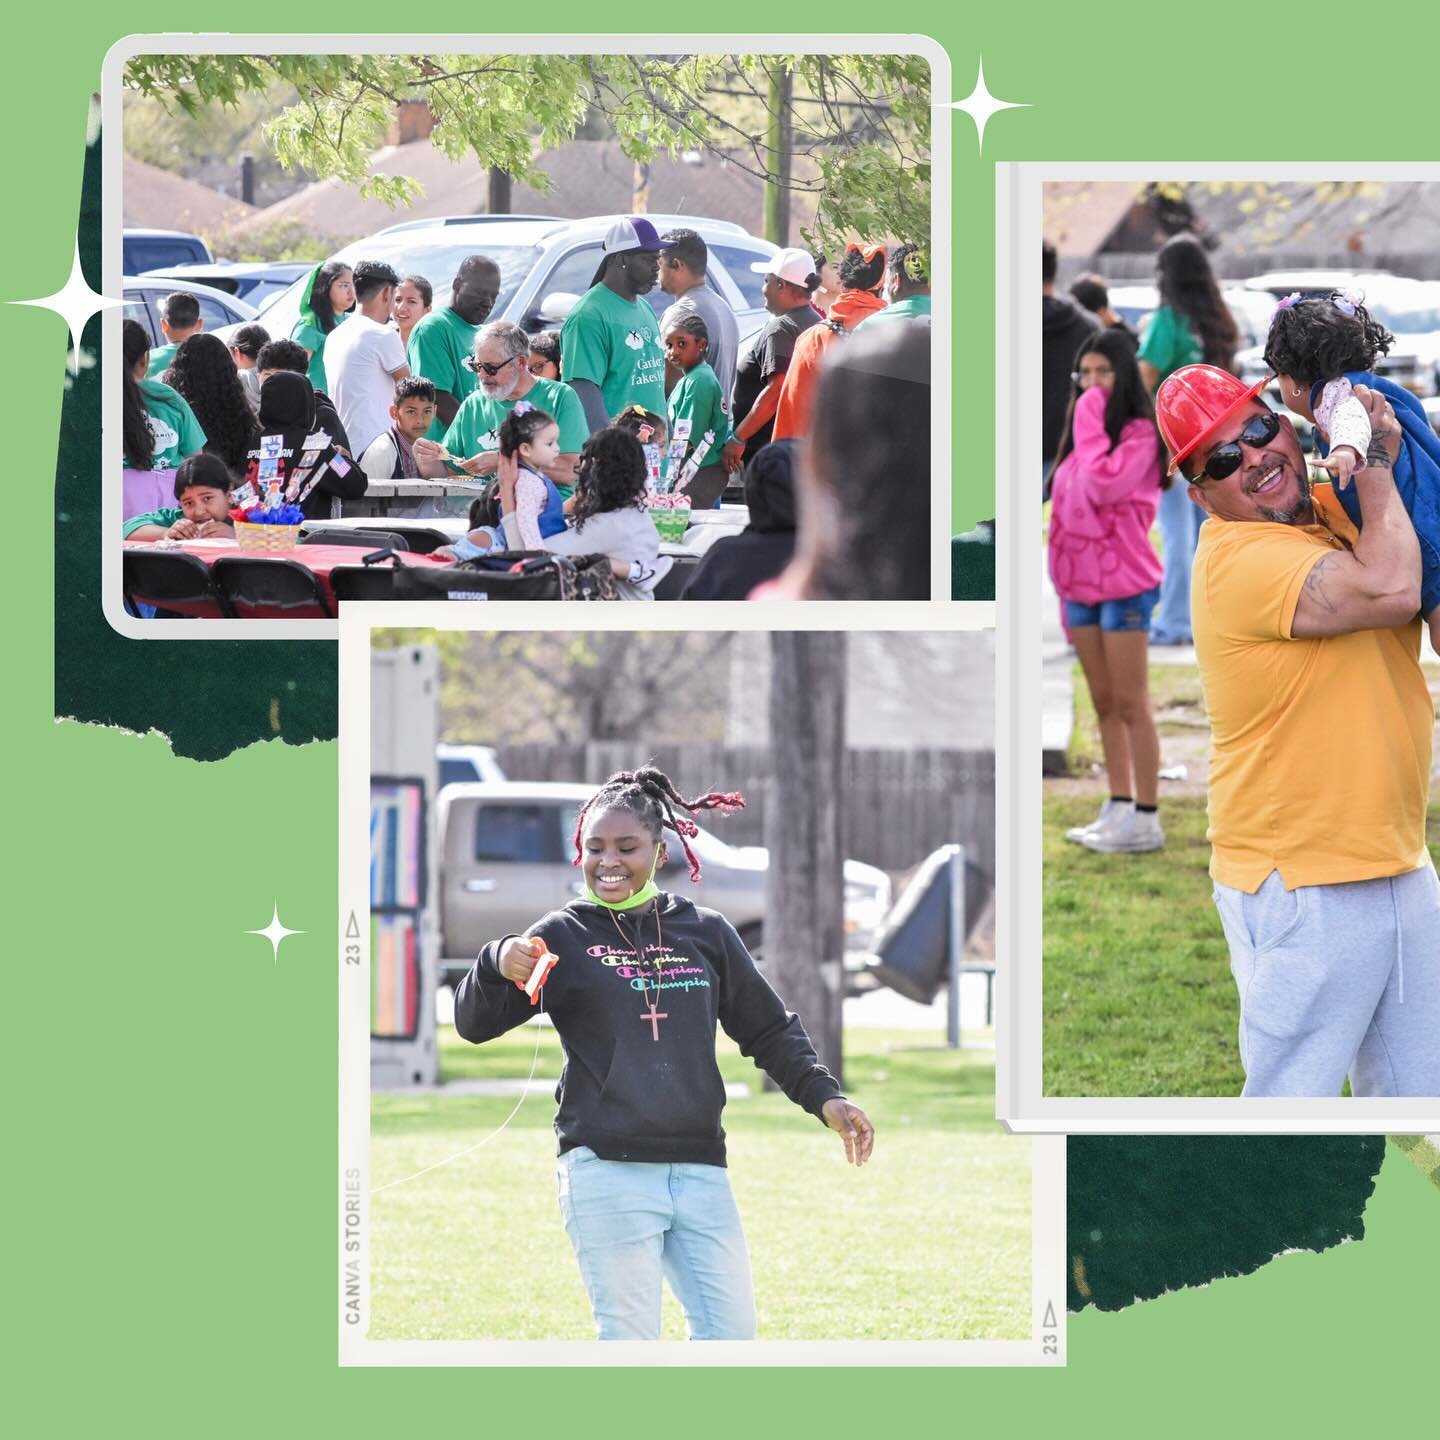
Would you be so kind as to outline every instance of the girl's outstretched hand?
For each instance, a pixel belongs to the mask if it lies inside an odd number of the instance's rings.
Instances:
[[[844,1143],[847,1161],[857,1166],[862,1165],[870,1158],[874,1143],[874,1129],[863,1110],[842,1097],[837,1097],[826,1102],[822,1112],[826,1125],[840,1134]]]
[[[538,958],[545,953],[547,947],[543,941],[537,938],[511,937],[502,948],[498,961],[498,967],[502,976],[523,988],[530,977]]]

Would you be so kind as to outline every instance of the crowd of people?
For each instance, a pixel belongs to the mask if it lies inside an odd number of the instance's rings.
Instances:
[[[850,246],[835,266],[793,246],[760,263],[767,322],[741,347],[735,314],[707,278],[708,245],[688,227],[661,234],[643,215],[621,219],[606,233],[596,277],[559,329],[534,334],[491,315],[502,287],[499,265],[480,252],[464,259],[442,306],[429,280],[377,261],[325,262],[309,274],[291,334],[277,337],[250,323],[223,340],[206,333],[195,296],[179,290],[161,305],[162,347],[134,319],[124,321],[124,538],[193,538],[197,522],[226,529],[188,490],[215,490],[223,466],[231,499],[251,504],[262,482],[306,476],[298,505],[307,519],[337,517],[375,481],[431,480],[486,481],[472,502],[441,492],[389,511],[405,518],[468,515],[465,537],[436,554],[456,564],[519,550],[608,557],[624,598],[649,599],[665,570],[651,504],[716,508],[733,480],[743,488],[750,524],[710,546],[684,592],[686,598],[928,598],[930,273],[923,246]],[[646,297],[658,284],[671,302],[659,318]]]

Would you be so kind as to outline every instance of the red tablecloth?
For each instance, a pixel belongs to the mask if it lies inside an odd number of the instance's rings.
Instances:
[[[332,609],[336,602],[329,583],[330,572],[337,567],[361,565],[363,555],[373,552],[361,546],[306,544],[274,555],[240,549],[236,544],[190,542],[176,546],[168,544],[161,547],[164,551],[180,550],[199,559],[208,566],[220,558],[233,557],[262,560],[287,560],[299,563],[316,575]],[[396,563],[419,566],[438,566],[448,563],[423,553],[400,551],[396,553]],[[159,542],[125,542],[125,549],[155,550]],[[276,610],[274,618],[287,618],[286,612]]]

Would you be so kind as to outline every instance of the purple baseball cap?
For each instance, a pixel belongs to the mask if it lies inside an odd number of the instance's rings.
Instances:
[[[630,216],[618,220],[606,233],[602,248],[606,255],[638,250],[658,253],[664,246],[653,224],[643,216]]]

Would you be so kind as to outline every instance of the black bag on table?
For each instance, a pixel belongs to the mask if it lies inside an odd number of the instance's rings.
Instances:
[[[570,557],[541,552],[515,551],[477,557],[451,566],[396,566],[394,581],[395,600],[616,600],[619,595],[609,558],[601,555]]]

